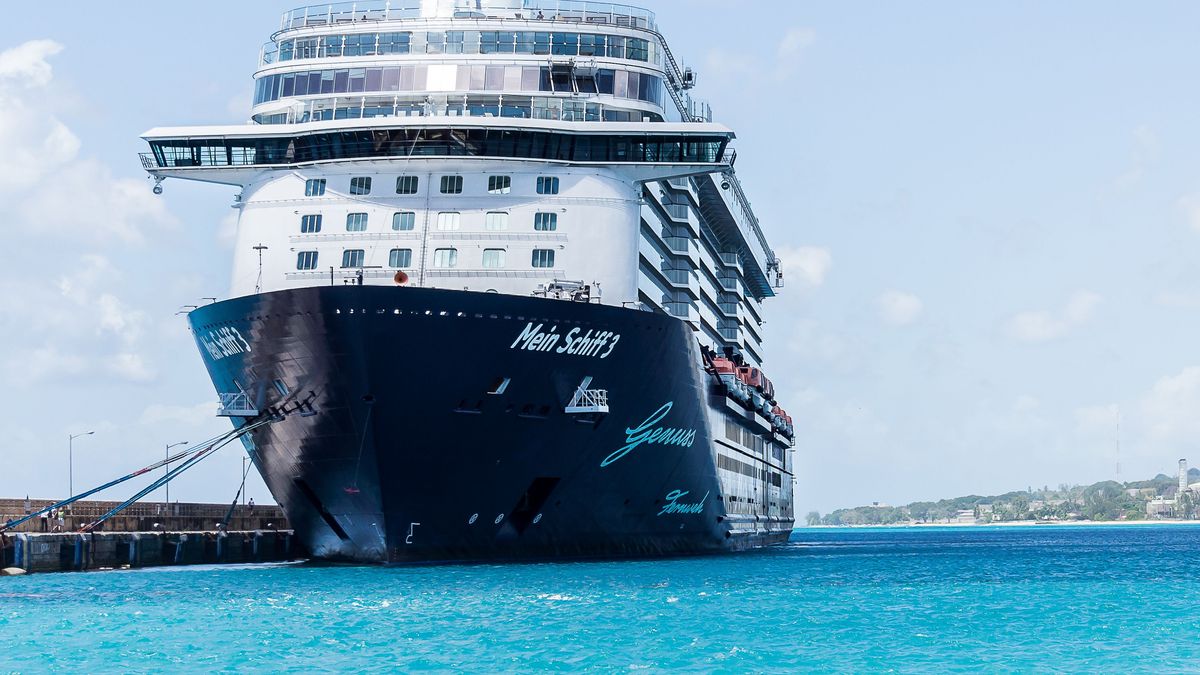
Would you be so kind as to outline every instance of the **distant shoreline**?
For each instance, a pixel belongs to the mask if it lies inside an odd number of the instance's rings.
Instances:
[[[876,524],[818,525],[796,525],[794,529],[817,529],[874,528],[878,529],[917,528],[990,527],[1037,526],[1143,526],[1166,525],[1180,526],[1189,525],[1200,526],[1200,520],[1161,519],[1160,520],[1082,521],[1038,521],[1032,520],[978,523],[910,523]]]

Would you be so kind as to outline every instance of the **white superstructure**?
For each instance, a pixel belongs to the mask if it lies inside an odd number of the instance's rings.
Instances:
[[[152,147],[141,159],[152,176],[186,178],[241,186],[231,295],[332,283],[395,284],[400,271],[417,286],[527,295],[578,281],[594,301],[669,313],[689,321],[706,345],[737,348],[751,364],[762,363],[760,302],[782,282],[777,264],[733,172],[732,130],[711,122],[707,107],[688,96],[696,76],[675,62],[649,11],[617,4],[523,0],[428,0],[421,2],[365,2],[315,6],[289,11],[259,57],[252,122],[243,125],[157,128],[143,134]]]

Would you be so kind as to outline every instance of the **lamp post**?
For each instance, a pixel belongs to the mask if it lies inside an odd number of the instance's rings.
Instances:
[[[189,441],[184,441],[180,442],[165,445],[165,459],[169,459],[169,452],[171,448],[181,445],[185,445]],[[165,499],[168,509],[170,504],[169,495],[169,481],[164,484],[166,492]],[[169,461],[164,467],[165,475],[169,475]]]
[[[68,497],[73,497],[75,493],[73,489],[73,442],[75,438],[94,434],[94,431],[89,431],[84,433],[69,435],[69,492]]]

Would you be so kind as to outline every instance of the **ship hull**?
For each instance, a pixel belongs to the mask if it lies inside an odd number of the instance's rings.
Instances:
[[[712,553],[757,547],[786,540],[791,523],[746,527],[747,515],[729,516],[722,494],[709,422],[712,393],[695,337],[687,323],[659,314],[563,300],[407,287],[331,286],[278,291],[224,301],[193,311],[188,319],[217,392],[247,394],[257,412],[279,420],[252,432],[247,445],[255,464],[299,536],[315,557],[393,563],[431,561],[619,557]],[[566,412],[579,386],[590,376],[588,388],[607,391],[607,409]],[[255,417],[248,413],[233,420],[242,425]]]

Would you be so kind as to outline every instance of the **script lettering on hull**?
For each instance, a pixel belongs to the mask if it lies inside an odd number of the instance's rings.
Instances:
[[[236,328],[228,327],[222,327],[215,330],[208,331],[206,335],[197,335],[198,340],[212,359],[216,361],[237,354],[248,353],[252,350],[249,343]]]
[[[673,407],[673,402],[669,401],[662,406],[636,427],[625,429],[626,436],[625,445],[609,455],[600,463],[600,467],[605,467],[622,458],[641,445],[673,445],[681,447],[692,447],[697,431],[693,428],[678,428],[654,426],[659,422],[664,419]]]
[[[683,502],[679,500],[688,495],[690,491],[684,491],[676,489],[668,493],[664,498],[666,503],[657,515],[660,516],[667,514],[699,514],[703,512],[704,505],[710,493],[708,492],[696,502]]]
[[[545,324],[529,322],[512,343],[510,349],[545,352],[585,357],[607,358],[620,340],[621,335],[610,331],[598,331],[574,327],[564,333],[560,333],[558,325],[552,325],[546,328]]]

